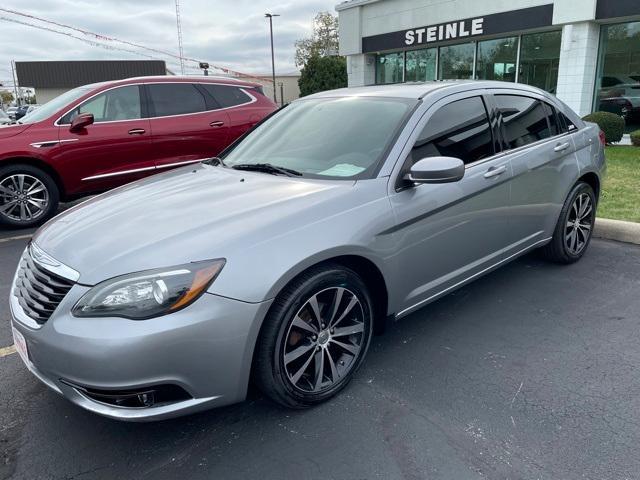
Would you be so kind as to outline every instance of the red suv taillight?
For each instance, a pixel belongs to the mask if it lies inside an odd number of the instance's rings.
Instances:
[[[606,138],[605,134],[601,129],[599,132],[599,139],[602,146],[605,146],[606,144]]]

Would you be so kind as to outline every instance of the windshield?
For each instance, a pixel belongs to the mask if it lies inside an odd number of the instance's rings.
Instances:
[[[252,132],[223,157],[227,166],[265,163],[294,170],[306,177],[317,178],[371,178],[376,172],[380,160],[403,125],[416,101],[408,99],[368,97],[344,97],[340,98],[323,98],[297,101],[274,115]]]
[[[81,97],[93,89],[95,87],[83,86],[66,92],[55,98],[29,113],[29,115],[24,117],[17,122],[23,124],[35,123],[46,119],[53,115],[68,105]]]

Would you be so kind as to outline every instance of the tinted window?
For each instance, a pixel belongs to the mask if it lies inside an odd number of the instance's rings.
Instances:
[[[147,86],[153,108],[157,117],[194,113],[201,112],[206,110],[206,105],[205,98],[195,85],[187,83],[160,83],[156,84],[150,84]]]
[[[65,124],[69,124],[79,113],[89,113],[93,114],[95,122],[100,122],[124,120],[138,119],[142,117],[141,112],[140,92],[138,86],[132,85],[111,89],[90,99],[79,106],[65,116],[60,123]]]
[[[414,146],[411,155],[413,163],[423,158],[437,156],[447,156],[459,158],[467,164],[493,155],[492,133],[484,103],[480,97],[473,97],[450,103],[436,111],[429,120]]]
[[[206,91],[212,95],[221,108],[227,108],[247,103],[251,101],[252,99],[238,87],[209,84],[202,84]]]
[[[577,128],[573,122],[563,113],[558,111],[558,115],[560,123],[561,128],[563,132],[569,131],[569,132],[577,130]]]
[[[549,124],[551,135],[554,136],[559,134],[563,132],[563,130],[559,124],[557,116],[557,112],[555,108],[550,105],[545,103],[544,105],[547,112],[547,116]]]
[[[498,108],[502,115],[503,129],[503,133],[505,142],[510,149],[517,148],[550,137],[550,132],[546,112],[541,102],[532,98],[522,96],[502,95],[496,95],[495,100]]]

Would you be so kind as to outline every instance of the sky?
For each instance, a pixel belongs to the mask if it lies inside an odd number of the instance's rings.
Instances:
[[[291,73],[297,70],[294,64],[294,42],[311,34],[313,16],[320,11],[330,11],[335,14],[334,8],[338,0],[181,0],[181,12],[184,56],[201,60],[245,73],[270,73],[271,67],[268,20],[264,16],[265,11],[280,14],[274,21],[274,41],[276,73]],[[176,21],[174,0],[2,0],[0,8],[20,12],[161,50],[178,53]],[[92,46],[81,40],[4,20],[11,19],[69,32],[78,37],[95,41],[95,38],[0,10],[0,82],[6,86],[10,81],[10,60],[23,61],[54,60],[142,59],[146,57],[127,52]],[[112,46],[140,52],[167,61],[167,67],[179,74],[178,60],[113,42],[102,42]],[[198,74],[197,70],[189,69],[185,73]]]

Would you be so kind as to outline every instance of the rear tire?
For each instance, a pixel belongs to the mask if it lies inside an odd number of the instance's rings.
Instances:
[[[23,164],[15,164],[0,168],[0,225],[16,228],[28,228],[40,225],[53,216],[57,210],[59,203],[59,191],[55,182],[49,174],[34,166]]]
[[[343,389],[352,378],[366,356],[373,330],[373,305],[365,284],[354,271],[337,264],[331,264],[313,268],[297,277],[279,294],[265,319],[256,347],[254,359],[254,379],[259,389],[277,403],[290,408],[307,408],[327,400]]]
[[[578,261],[584,254],[590,242],[592,236],[597,205],[595,193],[590,185],[581,181],[576,184],[569,194],[563,206],[551,242],[542,248],[541,252],[545,258],[556,263],[569,264]]]

